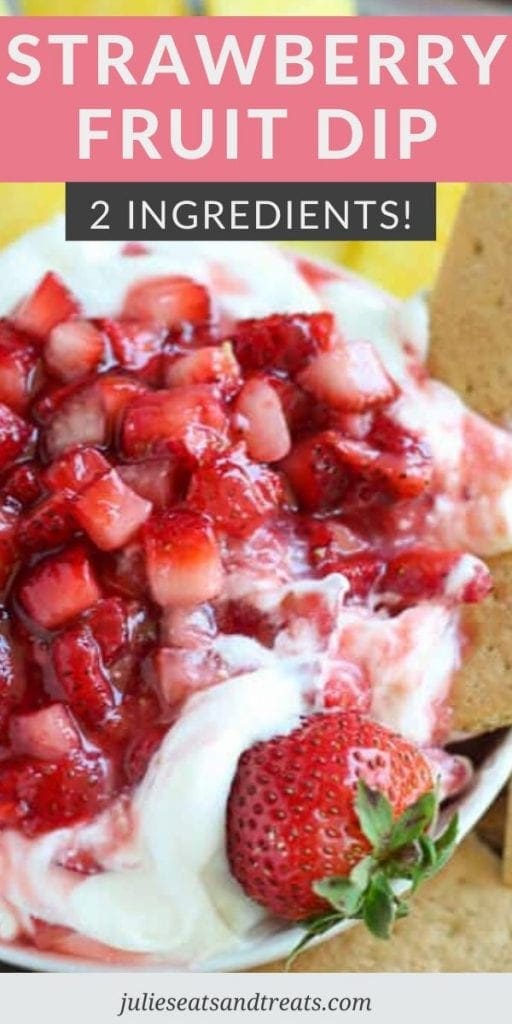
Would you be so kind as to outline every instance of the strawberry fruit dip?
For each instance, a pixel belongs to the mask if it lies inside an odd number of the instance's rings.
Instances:
[[[239,758],[252,745],[290,732],[312,713],[356,713],[394,731],[421,751],[445,797],[460,793],[470,780],[471,766],[444,749],[451,736],[449,688],[465,654],[459,607],[487,596],[492,580],[482,559],[512,545],[512,439],[465,408],[455,394],[429,378],[424,368],[428,320],[421,300],[402,304],[357,278],[258,243],[65,243],[60,220],[22,238],[0,257],[2,320],[0,324],[0,940],[108,962],[171,962],[182,967],[248,944],[266,919],[264,910],[247,897],[229,869],[225,836],[226,805]]]

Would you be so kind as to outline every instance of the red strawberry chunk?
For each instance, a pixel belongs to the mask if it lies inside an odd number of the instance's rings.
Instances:
[[[152,320],[169,328],[184,322],[198,323],[208,319],[210,312],[210,299],[205,287],[186,276],[167,276],[144,280],[132,286],[126,296],[123,312],[124,317],[145,321]]]
[[[88,557],[83,547],[77,545],[67,549],[60,554],[41,560],[29,573],[20,588],[20,600],[30,617],[41,626],[50,630],[57,628],[87,609],[100,599],[101,593]]]
[[[100,723],[114,706],[114,695],[107,672],[102,660],[100,647],[89,626],[76,626],[67,629],[56,637],[52,645],[52,657],[55,674],[66,700],[79,718],[92,725]]]
[[[15,537],[18,518],[18,508],[8,501],[0,503],[0,590],[4,588],[8,581],[17,559],[17,552],[15,544]]]
[[[25,551],[47,551],[63,545],[77,532],[77,526],[71,514],[69,495],[64,492],[46,498],[34,508],[20,518],[18,529],[18,541]]]
[[[124,601],[120,598],[112,597],[98,602],[86,616],[86,621],[100,647],[102,656],[106,664],[110,663],[121,651],[127,644],[129,639],[127,608]]]
[[[236,326],[233,336],[233,344],[236,357],[244,371],[271,370],[281,370],[294,375],[304,368],[313,356],[331,349],[334,326],[332,314],[323,312],[313,314],[273,315],[263,319],[240,321]]]
[[[170,451],[185,455],[194,460],[202,458],[207,452],[220,448],[228,423],[222,407],[210,385],[193,385],[175,390],[150,392],[135,399],[127,408],[123,428],[123,445],[125,453],[132,458],[143,458],[154,453]]]
[[[108,589],[125,597],[142,598],[146,596],[148,592],[144,549],[142,543],[137,539],[119,550],[108,554],[102,559],[101,568],[103,578]]]
[[[11,630],[4,608],[0,608],[0,735],[6,723],[14,700],[20,697],[23,685],[20,662],[14,646]]]
[[[0,400],[16,412],[23,413],[27,406],[34,392],[36,384],[36,370],[38,362],[38,356],[29,336],[19,331],[7,320],[0,320]]]
[[[74,501],[72,508],[74,516],[80,525],[88,534],[95,545],[105,551],[114,550],[124,546],[133,536],[150,515],[152,508],[151,504],[126,485],[115,469],[106,474],[87,486]]]
[[[100,390],[93,385],[87,385],[64,396],[50,420],[44,432],[44,442],[47,455],[52,459],[69,449],[79,445],[102,446],[106,443],[108,435],[108,421]]]
[[[332,573],[341,573],[346,577],[350,585],[349,597],[365,600],[376,587],[385,572],[385,561],[377,555],[369,553],[362,553],[347,557],[337,557],[327,552],[324,557],[318,559],[316,563],[316,569],[322,577]]]
[[[165,377],[165,382],[168,387],[180,387],[197,384],[218,384],[226,398],[235,394],[242,382],[240,367],[234,355],[231,344],[227,342],[219,346],[210,346],[196,349],[192,352],[174,358],[167,366]]]
[[[299,376],[298,381],[305,390],[312,392],[319,401],[324,402],[336,409],[357,413],[390,403],[397,395],[398,389],[386,371],[373,345],[366,342],[358,342],[350,344],[339,344],[330,352],[320,353]]]
[[[102,326],[108,336],[116,362],[127,370],[138,371],[144,370],[151,364],[157,377],[159,370],[163,348],[168,332],[166,326],[157,323],[126,319],[124,320],[105,320],[101,321]]]
[[[6,405],[0,402],[0,471],[6,467],[21,454],[26,445],[31,433],[31,429],[28,424]]]
[[[59,761],[78,750],[81,745],[79,732],[67,708],[62,703],[54,703],[40,710],[24,714],[12,715],[9,724],[10,741],[15,754],[23,754],[45,761]]]
[[[334,446],[332,432],[325,432],[298,442],[284,461],[281,466],[299,503],[303,508],[313,511],[320,511],[337,508],[342,500],[346,492],[350,479],[347,470],[342,464]]]
[[[474,603],[483,600],[492,590],[492,578],[488,569],[478,558],[455,551],[443,551],[422,547],[416,547],[401,553],[390,560],[380,588],[383,592],[389,592],[397,597],[402,604],[414,604],[420,601],[442,596],[452,600],[456,603]]]
[[[68,491],[74,494],[78,494],[87,486],[99,477],[109,471],[110,465],[101,453],[94,448],[81,446],[64,453],[47,468],[44,474],[44,484],[54,492]]]
[[[158,690],[162,704],[166,708],[171,708],[185,700],[195,692],[208,688],[220,682],[225,676],[220,658],[216,653],[208,649],[200,648],[193,650],[181,648],[161,648],[156,655],[156,669]]]
[[[99,756],[79,751],[57,763],[32,760],[26,757],[12,758],[3,762],[0,768],[0,826],[15,826],[22,829],[28,836],[36,836],[53,829],[64,827],[93,816],[103,808],[110,797],[111,785],[105,764]]]
[[[217,634],[217,628],[214,611],[211,605],[203,604],[192,608],[172,607],[165,609],[162,619],[161,631],[163,640],[166,645],[182,648],[195,649],[201,646],[209,646],[212,640]]]
[[[41,340],[45,340],[52,329],[62,322],[80,313],[80,305],[61,279],[51,271],[45,275],[32,294],[21,303],[12,315],[12,319],[16,326]]]
[[[115,430],[124,411],[137,395],[146,393],[146,386],[138,379],[125,373],[112,372],[99,376],[96,383],[97,389],[101,398],[101,403],[108,424],[111,430]]]
[[[235,423],[243,435],[250,457],[260,462],[273,462],[284,458],[290,450],[291,440],[287,422],[276,390],[264,379],[253,377],[245,383],[234,405]]]
[[[199,604],[216,596],[222,588],[223,572],[219,547],[213,530],[208,518],[198,513],[185,510],[178,510],[161,517],[154,517],[148,524],[145,531],[145,548],[148,580],[154,600],[162,606],[188,605]]]
[[[129,782],[133,785],[137,785],[144,777],[151,759],[161,745],[167,730],[166,726],[157,724],[136,737],[127,749],[124,760],[124,771]]]
[[[183,475],[177,462],[169,458],[154,458],[124,465],[118,465],[117,471],[125,483],[141,496],[151,502],[155,511],[160,512],[165,511],[171,504],[183,497]]]
[[[431,482],[433,470],[432,455],[427,443],[404,428],[400,424],[383,414],[377,416],[373,427],[367,440],[380,451],[376,470],[389,489],[399,498],[413,498],[422,493]]]
[[[51,331],[44,348],[44,358],[49,371],[63,381],[73,381],[91,373],[99,367],[104,357],[105,351],[105,339],[101,332],[88,320],[74,319],[57,325]]]
[[[8,475],[2,489],[2,494],[5,499],[14,501],[24,507],[30,506],[41,496],[42,492],[39,470],[37,466],[34,462],[26,462],[15,467]]]
[[[193,477],[188,496],[188,501],[190,505],[209,515],[220,529],[234,536],[245,536],[277,511],[283,499],[283,489],[280,477],[272,471],[249,460],[243,450],[239,448],[217,456],[207,465],[200,467]]]

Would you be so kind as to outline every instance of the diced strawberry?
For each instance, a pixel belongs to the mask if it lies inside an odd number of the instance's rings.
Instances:
[[[141,496],[152,503],[154,511],[159,512],[165,511],[169,506],[183,497],[184,483],[183,474],[177,462],[169,458],[155,458],[117,466],[117,471],[125,483]]]
[[[18,507],[7,501],[0,502],[0,591],[4,589],[10,577],[17,560],[17,551],[15,543],[15,537],[19,511]]]
[[[352,440],[362,441],[366,439],[372,428],[374,421],[374,415],[372,411],[368,411],[363,413],[350,413],[329,409],[327,412],[327,420],[326,425],[330,428],[335,430]]]
[[[57,407],[44,433],[44,442],[47,455],[52,459],[69,449],[79,445],[102,446],[106,443],[108,435],[108,421],[100,390],[95,385],[87,385],[79,389],[72,390]]]
[[[102,561],[101,569],[103,578],[108,589],[125,597],[140,598],[145,597],[148,591],[144,548],[140,540],[135,540],[120,550],[106,555]]]
[[[184,322],[199,323],[208,319],[210,312],[210,300],[206,287],[185,276],[166,276],[143,280],[130,288],[126,296],[123,311],[123,317],[146,321],[153,321],[169,328]]]
[[[340,658],[334,661],[332,668],[324,682],[322,696],[325,709],[348,710],[356,710],[368,717],[371,712],[372,690],[369,680],[363,673],[361,667]]]
[[[100,647],[90,628],[84,625],[68,628],[54,639],[52,646],[52,657],[55,674],[66,700],[79,718],[92,725],[100,723],[114,706],[114,695],[101,655]]]
[[[87,486],[74,501],[72,507],[73,514],[79,524],[88,534],[95,545],[105,551],[114,550],[123,546],[128,542],[150,515],[152,508],[151,504],[126,485],[115,469],[113,469]]]
[[[21,517],[18,528],[18,541],[25,551],[47,551],[63,545],[77,532],[77,526],[71,514],[69,495],[64,492],[47,497],[35,507]]]
[[[267,518],[276,512],[283,499],[282,481],[278,475],[265,467],[249,461],[242,448],[232,449],[228,454],[219,454],[206,465],[199,468],[192,478],[188,499],[190,505],[209,515],[220,529],[234,536],[245,536]]]
[[[224,396],[229,397],[236,393],[241,384],[241,372],[230,342],[217,346],[210,346],[196,349],[192,352],[174,358],[168,364],[165,375],[165,382],[168,387],[180,387],[197,384],[218,384]]]
[[[80,750],[58,763],[37,761],[24,757],[8,759],[0,764],[0,825],[18,827],[29,836],[35,836],[50,830],[66,826],[88,818],[99,812],[110,798],[111,786],[104,762],[98,755],[85,753]]]
[[[202,646],[209,646],[212,639],[217,635],[217,627],[213,608],[208,603],[191,608],[177,607],[170,607],[165,609],[162,619],[161,631],[163,643],[168,646],[192,649]]]
[[[295,437],[310,431],[314,411],[313,407],[314,401],[312,397],[304,392],[297,384],[286,378],[269,376],[267,380],[277,393],[291,436]]]
[[[219,657],[213,650],[201,648],[193,650],[182,648],[160,648],[155,657],[158,690],[163,707],[172,707],[189,697],[196,691],[206,689],[222,681],[226,675]]]
[[[64,381],[73,381],[91,373],[99,367],[105,355],[105,339],[101,332],[88,320],[74,319],[57,325],[51,331],[44,348],[44,358],[47,366],[53,375]]]
[[[81,745],[79,733],[67,708],[62,703],[54,703],[40,710],[23,714],[12,715],[9,724],[10,741],[15,755],[23,754],[45,761],[60,761],[79,749]]]
[[[38,362],[38,356],[29,336],[18,330],[8,320],[2,319],[0,323],[0,400],[16,412],[23,413],[34,393],[36,381],[35,379]]]
[[[223,440],[227,425],[226,416],[210,385],[191,385],[180,389],[150,392],[135,399],[127,408],[123,428],[123,448],[130,458],[143,458],[154,453],[170,451],[185,455],[194,460],[200,459],[209,451],[218,449]]]
[[[323,313],[288,315],[273,315],[263,319],[240,321],[236,326],[232,337],[235,354],[244,371],[271,370],[280,370],[294,375],[304,368],[314,356],[331,348],[334,325],[332,314]]]
[[[143,779],[151,759],[161,745],[167,730],[166,726],[157,724],[136,737],[128,747],[124,759],[124,771],[129,784],[136,785]]]
[[[380,450],[377,468],[378,474],[394,494],[401,498],[412,498],[422,493],[431,482],[433,469],[432,455],[427,443],[384,414],[377,416],[367,441]]]
[[[401,603],[410,604],[442,596],[457,603],[475,603],[484,599],[492,590],[492,578],[488,569],[478,558],[455,551],[444,551],[422,547],[416,547],[401,553],[390,560],[380,588],[383,592],[389,592],[397,596]]]
[[[336,508],[340,503],[349,485],[349,474],[342,464],[334,446],[331,432],[324,432],[296,443],[281,466],[299,503],[303,508],[313,511],[323,511]]]
[[[0,471],[6,467],[21,454],[31,434],[31,429],[28,424],[6,405],[0,402]]]
[[[128,607],[122,599],[117,597],[112,597],[100,601],[86,614],[85,620],[100,648],[103,660],[108,665],[117,657],[130,641],[130,632],[128,617]]]
[[[125,369],[132,371],[150,371],[149,378],[158,384],[161,367],[163,346],[168,334],[167,328],[163,325],[152,322],[145,323],[138,320],[109,320],[101,321],[102,326],[108,336],[116,362]],[[144,378],[148,379],[148,373],[144,373]]]
[[[14,467],[7,477],[2,488],[2,496],[8,500],[14,501],[24,507],[32,505],[42,494],[42,490],[39,470],[36,464],[30,461]]]
[[[6,724],[14,700],[20,697],[23,684],[23,679],[19,659],[14,644],[10,625],[4,609],[0,607],[0,735]]]
[[[250,457],[260,462],[271,462],[283,459],[290,452],[291,442],[289,430],[277,391],[265,380],[254,376],[245,383],[234,405],[235,423],[244,437]]]
[[[83,547],[76,544],[60,554],[43,559],[30,572],[20,588],[20,599],[27,612],[36,623],[49,630],[57,628],[87,609],[100,599],[101,595],[91,564]]]
[[[299,376],[298,382],[304,389],[313,393],[317,399],[337,409],[357,413],[390,403],[398,395],[398,389],[386,371],[373,345],[366,342],[355,342],[351,344],[338,344],[332,351],[322,353],[312,360]]]
[[[384,560],[377,555],[369,553],[362,553],[346,557],[337,557],[327,551],[325,556],[316,560],[316,569],[322,577],[332,573],[340,573],[344,575],[350,584],[349,596],[353,598],[366,599],[370,593],[377,585],[384,574],[386,566]]]
[[[43,476],[45,485],[51,490],[58,493],[66,490],[76,495],[92,482],[109,471],[110,467],[109,463],[97,449],[90,447],[80,446],[66,452],[53,462],[45,471]]]
[[[136,396],[145,394],[147,389],[141,381],[125,373],[110,372],[99,377],[96,382],[96,387],[99,392],[103,409],[111,432],[115,431],[124,411]]]
[[[17,327],[40,339],[45,340],[52,329],[62,322],[80,313],[80,305],[61,279],[51,271],[45,275],[32,294],[25,299],[12,314],[12,319]]]
[[[161,517],[154,517],[148,524],[145,531],[145,544],[148,580],[154,600],[162,606],[188,605],[199,604],[216,596],[222,588],[223,572],[219,547],[212,527],[206,516],[186,510],[178,510]]]

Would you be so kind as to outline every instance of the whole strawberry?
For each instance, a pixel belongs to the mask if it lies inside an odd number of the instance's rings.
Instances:
[[[279,917],[306,923],[307,931],[301,945],[346,918],[362,918],[377,937],[388,937],[394,919],[407,913],[407,906],[392,881],[406,878],[415,888],[421,879],[433,873],[446,862],[456,840],[457,824],[455,817],[444,834],[435,841],[427,834],[438,812],[432,772],[422,752],[404,739],[355,712],[315,714],[290,734],[258,743],[242,754],[229,797],[227,812],[227,852],[232,872],[248,896]]]

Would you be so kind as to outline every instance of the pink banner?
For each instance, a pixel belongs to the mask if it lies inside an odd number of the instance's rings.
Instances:
[[[512,18],[506,17],[382,18],[0,18],[0,179],[6,181],[137,181],[303,181],[512,180],[512,147],[508,116],[512,91]]]

